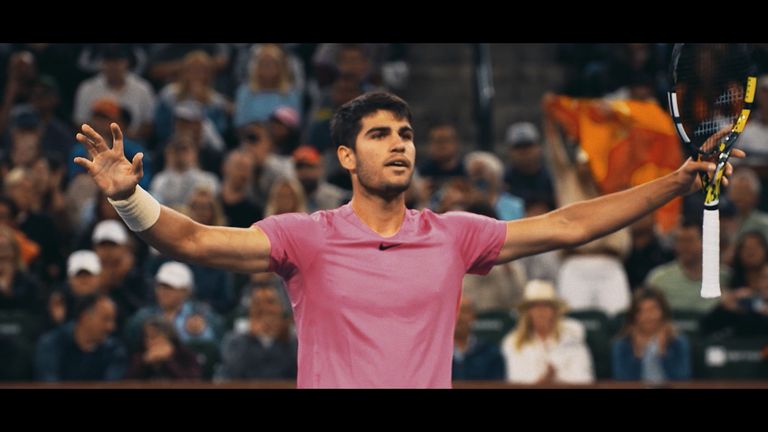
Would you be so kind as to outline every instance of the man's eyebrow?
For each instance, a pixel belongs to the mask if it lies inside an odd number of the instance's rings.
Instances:
[[[387,126],[379,126],[371,128],[367,131],[366,131],[365,135],[369,135],[373,133],[380,132],[390,132],[391,128]]]

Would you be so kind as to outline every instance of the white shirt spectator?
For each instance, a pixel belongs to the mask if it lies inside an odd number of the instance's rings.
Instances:
[[[128,129],[132,132],[137,132],[142,124],[152,123],[155,110],[156,98],[151,86],[147,81],[131,72],[126,75],[125,85],[120,91],[110,88],[107,84],[105,76],[101,73],[81,83],[77,90],[73,116],[75,124],[83,124],[91,119],[91,107],[96,100],[106,97],[114,98],[119,104],[127,109],[131,115],[131,121]]]

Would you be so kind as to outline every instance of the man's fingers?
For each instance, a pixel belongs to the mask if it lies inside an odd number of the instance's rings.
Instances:
[[[113,139],[113,149],[120,154],[124,154],[123,145],[123,135],[121,129],[117,123],[110,123],[110,127]]]
[[[92,127],[87,124],[83,124],[81,127],[82,134],[84,134],[90,141],[93,147],[97,152],[101,152],[109,150],[102,136],[96,132]]]
[[[95,157],[97,153],[95,143],[85,135],[81,133],[76,133],[76,140],[82,144],[87,151],[91,156],[91,157]]]
[[[144,177],[143,176],[143,163],[142,161],[144,156],[142,152],[140,152],[135,155],[134,156],[132,162],[133,172],[140,178]]]
[[[734,148],[731,152],[731,157],[743,158],[747,155],[746,154],[743,150]]]
[[[85,169],[90,173],[93,167],[93,162],[85,158],[81,157],[74,157],[74,162]]]

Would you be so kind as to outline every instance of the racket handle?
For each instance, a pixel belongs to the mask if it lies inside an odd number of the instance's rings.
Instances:
[[[720,227],[719,220],[719,209],[710,210],[705,208],[703,216],[703,223],[702,246],[703,250],[702,263],[702,280],[701,297],[706,298],[715,298],[721,295],[719,279],[720,269],[720,255],[719,250],[720,238],[719,231]]]

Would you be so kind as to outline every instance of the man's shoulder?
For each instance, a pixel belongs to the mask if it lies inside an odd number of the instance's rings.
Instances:
[[[649,273],[647,279],[650,282],[661,279],[669,277],[675,275],[680,274],[680,270],[678,265],[676,261],[670,261],[672,262],[665,263],[653,268]]]

